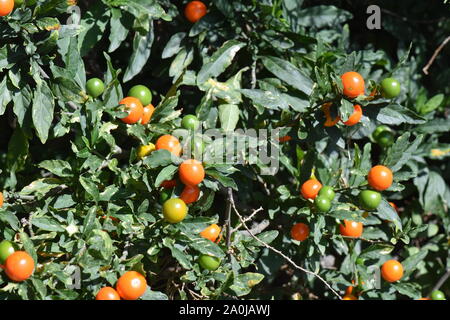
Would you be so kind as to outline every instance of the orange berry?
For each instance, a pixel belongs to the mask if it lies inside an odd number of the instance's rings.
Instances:
[[[393,180],[393,176],[392,171],[388,168],[384,166],[380,165],[375,165],[377,166],[372,167],[368,174],[368,182],[370,186],[376,190],[381,191],[388,189],[392,184]]]
[[[344,224],[340,224],[339,226],[341,235],[349,237],[358,238],[362,235],[363,231],[363,223],[361,222],[357,222],[348,220],[344,220]]]
[[[282,143],[292,140],[292,137],[288,135],[281,137],[279,137],[279,142]]]
[[[327,103],[323,105],[322,106],[321,108],[325,115],[326,121],[324,122],[324,126],[327,127],[331,127],[335,125],[339,122],[340,118],[338,115],[333,119],[331,115],[331,113],[330,109],[332,105],[332,103]]]
[[[143,114],[140,123],[144,125],[150,122],[152,116],[155,109],[153,105],[149,104],[143,108]]]
[[[217,224],[213,224],[205,228],[201,233],[200,231],[200,236],[209,240],[213,242],[215,242],[218,236],[220,235],[221,229]]]
[[[189,204],[197,201],[199,197],[200,191],[199,187],[197,186],[191,186],[187,185],[189,186],[185,186],[180,196],[180,200],[181,199],[187,204]]]
[[[96,296],[96,300],[120,300],[120,297],[118,293],[114,288],[110,287],[104,287],[100,289]]]
[[[401,279],[403,275],[403,267],[401,263],[395,260],[388,260],[382,265],[381,270],[381,274],[384,280],[388,281],[389,282],[393,282],[397,281]]]
[[[166,189],[171,189],[175,187],[177,183],[175,179],[171,179],[173,180],[166,180],[161,183],[160,186]]]
[[[398,208],[395,203],[391,202],[388,203],[394,208],[394,209],[398,214]]]
[[[362,110],[361,106],[357,105],[354,105],[354,111],[347,121],[346,121],[343,123],[347,126],[352,126],[358,123],[359,123],[360,120],[362,116]]]
[[[192,23],[194,23],[201,19],[207,12],[207,8],[205,4],[203,2],[199,1],[191,1],[186,5],[184,13],[187,20],[191,22]]]
[[[122,122],[126,123],[127,124],[133,124],[139,121],[142,117],[144,110],[142,104],[139,99],[132,97],[126,97],[120,101],[118,105],[123,105],[127,106],[125,108],[128,113],[128,116],[121,118]]]
[[[193,186],[197,185],[202,182],[205,176],[205,172],[202,164],[200,161],[193,159],[189,159],[182,162],[179,167],[179,177],[181,182],[187,186]]]
[[[351,98],[355,98],[359,96],[364,94],[365,86],[364,80],[363,78],[359,73],[351,71],[352,72],[347,72],[342,75],[341,78],[343,86],[343,94],[348,97]]]
[[[26,280],[33,274],[34,270],[34,261],[32,257],[28,253],[24,251],[16,251],[7,257],[5,264],[5,272],[8,277],[13,281],[20,282]]]
[[[13,11],[15,2],[13,1],[15,0],[0,0],[0,16],[6,16],[10,14]]]
[[[299,241],[303,241],[308,237],[310,232],[309,228],[306,224],[302,223],[296,223],[291,229],[291,237],[295,240]]]
[[[301,195],[306,199],[315,199],[318,193],[322,187],[322,185],[318,180],[314,179],[310,179],[303,183],[303,184],[301,188]]]
[[[165,149],[167,150],[176,156],[179,157],[181,153],[182,149],[181,145],[179,141],[176,137],[167,134],[160,137],[158,139],[155,145],[156,150]]]
[[[341,299],[344,300],[358,300],[358,298],[353,295],[349,294],[350,295],[346,295]]]
[[[136,300],[144,294],[147,288],[147,283],[145,277],[139,273],[135,271],[128,271],[123,274],[118,280],[116,285],[116,289],[121,298],[125,300]]]

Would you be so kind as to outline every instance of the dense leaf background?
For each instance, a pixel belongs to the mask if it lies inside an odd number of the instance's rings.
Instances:
[[[91,1],[27,0],[9,16],[0,18],[0,185],[6,200],[0,211],[0,238],[12,240],[31,255],[37,264],[33,278],[21,283],[11,283],[2,271],[0,275],[0,299],[93,299],[101,286],[113,285],[124,271],[134,269],[146,275],[149,287],[142,299],[228,299],[232,298],[329,299],[337,298],[317,277],[297,270],[282,257],[251,237],[231,209],[231,234],[225,229],[231,191],[238,211],[244,217],[263,207],[246,225],[259,232],[256,237],[284,253],[297,264],[323,277],[340,295],[356,279],[362,291],[361,299],[416,299],[427,294],[450,267],[449,251],[450,153],[450,44],[443,48],[425,76],[422,70],[438,46],[450,35],[450,7],[446,1],[389,1],[207,0],[208,14],[193,25],[182,14],[187,1],[151,0],[111,0]],[[189,217],[180,224],[166,224],[162,218],[160,198],[162,181],[177,177],[177,165],[165,150],[156,151],[142,161],[136,160],[136,148],[155,141],[160,135],[179,131],[182,114],[197,114],[205,129],[216,128],[230,133],[237,128],[280,128],[280,136],[290,135],[293,139],[280,145],[280,169],[275,176],[261,174],[267,164],[221,165],[206,162],[207,177],[201,186],[202,197],[189,208]],[[357,70],[366,80],[366,95],[356,101],[363,106],[364,118],[357,126],[324,128],[320,104],[332,100],[343,121],[352,113],[352,102],[342,97],[339,76],[349,70]],[[119,121],[118,102],[134,84],[143,84],[152,89],[155,112],[149,125],[126,125]],[[358,206],[357,191],[365,188],[368,169],[380,162],[394,171],[394,185],[384,193],[381,206],[366,217]],[[300,185],[313,174],[324,184],[333,185],[338,192],[330,213],[320,214],[299,195]],[[369,286],[374,270],[391,257],[401,260],[406,272],[400,283],[391,284],[381,281],[380,289]],[[402,94],[394,100],[367,98],[379,81],[390,74],[402,83]],[[365,222],[362,240],[344,239],[336,230],[342,218]],[[395,144],[382,149],[371,136],[379,124],[389,125],[395,135]],[[105,80],[106,90],[99,99],[91,99],[85,91],[86,80],[95,76]],[[212,222],[224,226],[223,239],[216,245],[197,234]],[[202,271],[196,261],[201,253],[222,258],[221,268],[214,272]],[[290,227],[298,221],[310,225],[311,237],[301,243],[290,239]],[[381,7],[381,30],[367,30],[367,8],[374,3]],[[208,143],[204,154],[211,155],[221,140]],[[392,200],[400,209],[399,216],[387,202]],[[450,295],[448,280],[440,289]],[[179,185],[173,192],[178,196],[181,190]]]

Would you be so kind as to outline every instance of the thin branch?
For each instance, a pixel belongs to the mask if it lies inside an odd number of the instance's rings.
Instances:
[[[243,218],[235,207],[233,198],[231,196],[230,201],[231,205],[234,211],[240,220],[242,224],[249,233],[251,237],[268,249],[279,255],[292,265],[295,268],[301,271],[316,277],[325,284],[325,286],[329,288],[332,292],[334,294],[341,300],[342,299],[338,292],[335,291],[328,282],[319,275],[298,265],[290,258],[277,249],[276,249],[265,242],[261,240],[253,234],[246,224]]]
[[[245,218],[244,217],[244,222],[248,222],[248,221],[252,220],[253,217],[258,213],[264,209],[261,207],[257,209],[252,212],[252,214]],[[242,223],[239,223],[236,227],[232,229],[232,232],[234,232],[238,230],[242,225]]]
[[[69,106],[75,111],[79,109],[75,103],[71,101],[70,101],[66,104]]]
[[[440,288],[446,281],[450,276],[450,269],[447,269],[446,273],[443,275],[432,289],[430,292],[430,296],[432,292],[436,290],[439,290]]]
[[[450,36],[448,36],[435,51],[434,53],[426,65],[422,70],[427,76],[428,74],[428,70],[436,58],[437,56],[443,48],[450,40]]]
[[[231,210],[232,202],[230,201],[233,201],[232,190],[229,186],[227,189],[227,200],[226,215],[226,219],[227,239],[227,247],[229,250],[231,243],[231,237],[232,233],[231,224]]]

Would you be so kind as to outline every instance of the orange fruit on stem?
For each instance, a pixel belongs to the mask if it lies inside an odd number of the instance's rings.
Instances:
[[[96,299],[94,300],[120,300],[120,297],[118,293],[114,288],[110,287],[104,287],[100,289],[96,296]]]
[[[153,105],[151,103],[143,108],[143,114],[140,123],[144,125],[150,122],[152,116],[155,109]]]
[[[331,111],[330,110],[332,106],[332,103],[327,103],[323,105],[322,106],[321,108],[325,115],[326,121],[324,122],[324,126],[327,127],[331,127],[335,125],[339,122],[340,118],[338,115],[333,119],[331,115]]]
[[[393,176],[392,171],[388,168],[384,166],[380,165],[375,165],[377,166],[372,167],[368,174],[368,182],[370,186],[376,190],[381,191],[388,189],[392,184],[393,180]]]
[[[0,0],[0,16],[6,16],[10,14],[13,11],[14,7],[14,0]]]
[[[342,82],[343,86],[343,94],[348,97],[351,98],[355,98],[359,96],[364,94],[365,86],[364,79],[359,73],[352,71],[343,74],[341,77]]]
[[[363,231],[363,223],[361,222],[357,222],[348,220],[344,220],[344,224],[339,224],[340,230],[340,234],[344,236],[356,238],[358,238],[362,235]]]
[[[126,123],[127,124],[133,124],[139,121],[142,117],[144,111],[143,108],[142,104],[139,99],[132,97],[126,97],[119,102],[119,105],[124,105],[126,106],[125,110],[129,113],[128,114],[125,118],[121,118],[122,122]]]
[[[200,232],[200,236],[209,240],[213,242],[216,242],[217,239],[220,234],[221,230],[221,228],[216,224],[212,224]]]
[[[306,224],[302,223],[296,223],[291,229],[291,237],[295,240],[299,241],[303,241],[308,237],[310,232],[309,228]]]
[[[398,208],[396,204],[392,202],[389,202],[389,203],[394,209],[398,214]]]
[[[203,17],[207,12],[207,8],[205,4],[203,2],[199,1],[190,1],[186,6],[184,12],[185,16],[190,23],[195,23]]]
[[[288,135],[281,137],[279,137],[279,142],[282,143],[292,140],[292,137]]]
[[[198,199],[200,194],[200,190],[198,186],[191,186],[187,185],[189,186],[185,186],[180,196],[180,200],[181,199],[187,204],[189,204],[197,201]]]
[[[353,295],[349,294],[347,296],[347,294],[341,299],[344,300],[358,300],[358,298]]]
[[[147,288],[147,283],[145,277],[139,273],[135,271],[128,271],[123,274],[118,280],[116,285],[116,289],[121,298],[125,300],[136,300],[144,294]]]
[[[0,209],[3,205],[4,199],[3,193],[1,192],[0,192]]]
[[[24,251],[16,251],[7,257],[5,264],[5,272],[8,277],[13,281],[20,282],[26,280],[33,274],[34,270],[34,261],[32,257],[28,253]]]
[[[176,156],[179,157],[181,153],[182,149],[181,145],[179,141],[176,137],[167,134],[160,137],[158,139],[155,145],[156,146],[156,150],[165,149],[167,150]]]
[[[361,106],[357,105],[354,105],[354,111],[347,121],[346,121],[343,123],[347,126],[352,126],[358,123],[359,123],[360,120],[362,116],[362,110]]]
[[[175,187],[177,183],[175,179],[171,179],[173,180],[166,180],[161,183],[160,186],[166,189],[171,189]]]
[[[403,267],[401,263],[396,260],[388,260],[382,265],[381,270],[381,274],[384,280],[388,281],[389,282],[393,282],[397,281],[401,279],[403,275]]]
[[[182,183],[188,186],[195,186],[202,182],[205,176],[205,172],[202,164],[200,161],[193,159],[189,159],[182,162],[179,167],[179,177]]]
[[[318,193],[322,187],[322,185],[318,180],[314,179],[310,179],[308,180],[302,184],[301,189],[301,195],[306,199],[315,199]]]

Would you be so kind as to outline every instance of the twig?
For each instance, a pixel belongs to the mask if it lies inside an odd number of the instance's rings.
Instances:
[[[261,207],[253,211],[251,215],[245,218],[244,217],[244,222],[248,222],[249,221],[259,212],[263,210],[263,208]],[[242,225],[242,223],[239,224],[239,225],[232,229],[232,232],[234,232],[238,230]]]
[[[253,234],[246,224],[243,218],[235,207],[233,198],[231,196],[230,200],[231,206],[232,206],[234,211],[240,220],[242,224],[249,233],[251,237],[268,249],[279,255],[292,265],[295,268],[301,271],[314,276],[316,277],[326,285],[332,292],[334,294],[341,300],[342,299],[338,292],[335,291],[328,282],[319,275],[298,265],[290,258],[277,249],[276,249],[265,242],[261,240]]]
[[[255,235],[259,234],[260,233],[266,229],[270,224],[270,221],[266,219],[259,223],[255,226],[250,229],[251,233],[252,233]],[[249,232],[244,230],[239,232],[241,233],[241,234],[250,236]]]
[[[435,51],[434,53],[424,68],[422,69],[425,74],[427,75],[429,74],[428,71],[429,68],[432,64],[436,58],[437,56],[443,48],[450,40],[450,36],[448,36]]]
[[[231,225],[231,207],[232,203],[231,202],[233,198],[232,195],[232,190],[229,186],[227,189],[227,198],[226,217],[227,239],[227,247],[229,250],[231,243],[231,236],[232,232]]]
[[[31,237],[35,236],[34,235],[34,231],[33,233],[31,222],[30,223],[31,219],[31,212],[28,219],[24,218],[20,219],[22,220],[20,221],[23,227],[28,227],[29,232]]]
[[[254,59],[251,67],[251,89],[255,89],[256,85],[256,59]]]
[[[439,289],[445,282],[450,276],[450,269],[447,269],[446,273],[443,275],[432,289],[430,292],[430,296],[432,292]]]
[[[69,106],[75,111],[79,109],[76,104],[71,101],[67,102],[68,107]]]
[[[125,261],[128,256],[128,248],[131,247],[131,240],[132,236],[130,234],[127,238],[127,240],[125,242],[123,252],[121,257],[120,258],[121,261]]]

